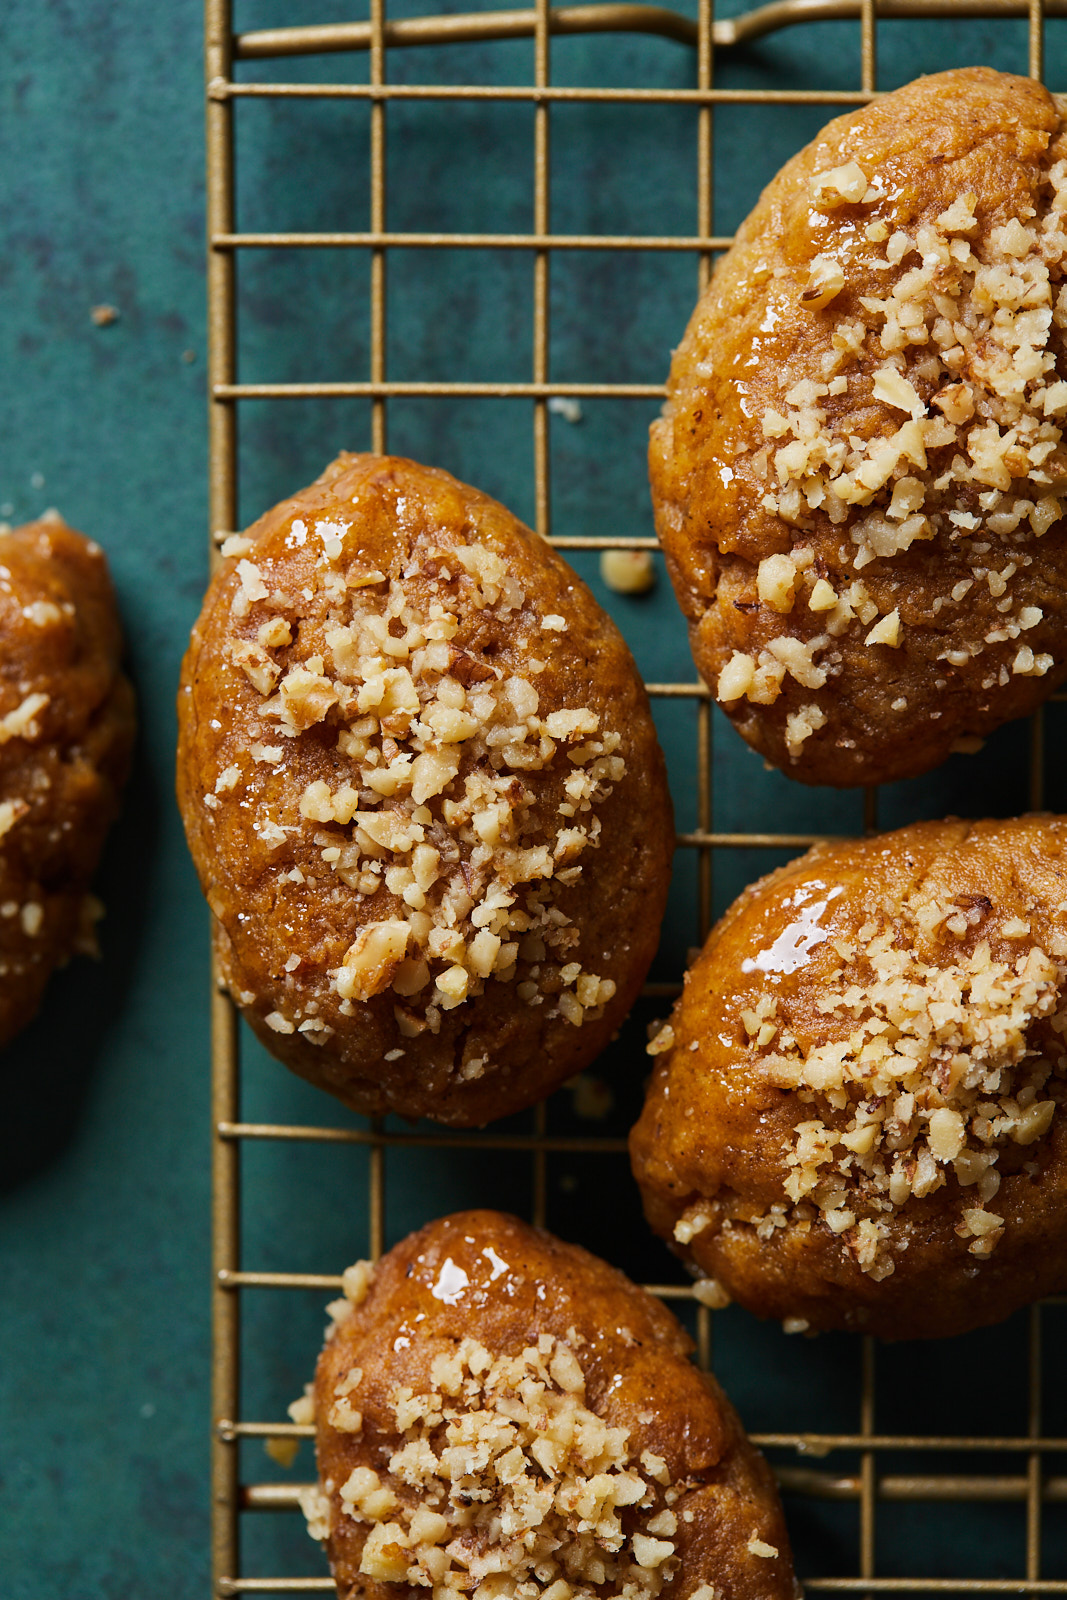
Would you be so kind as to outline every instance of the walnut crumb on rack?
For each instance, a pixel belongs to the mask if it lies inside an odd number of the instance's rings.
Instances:
[[[652,554],[646,550],[608,550],[601,554],[599,563],[601,578],[612,591],[621,594],[640,594],[649,592],[655,584],[656,576]]]

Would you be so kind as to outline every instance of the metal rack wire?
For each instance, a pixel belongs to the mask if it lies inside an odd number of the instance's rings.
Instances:
[[[898,18],[970,17],[1027,19],[1029,73],[1043,76],[1045,18],[1067,15],[1067,0],[777,0],[743,15],[715,20],[713,0],[699,0],[695,22],[661,7],[625,4],[554,7],[541,0],[531,9],[387,20],[384,0],[370,0],[370,21],[233,33],[230,0],[206,0],[206,42],[210,471],[210,512],[214,543],[238,525],[236,412],[244,400],[362,396],[371,401],[370,449],[386,449],[388,401],[401,396],[526,400],[532,407],[536,527],[550,537],[549,399],[657,399],[662,384],[555,383],[549,378],[549,262],[560,251],[651,251],[695,254],[702,288],[715,253],[730,241],[713,233],[712,133],[715,106],[731,103],[855,107],[876,95],[878,22]],[[1027,1431],[1012,1436],[896,1433],[876,1426],[876,1344],[863,1340],[857,1429],[846,1433],[763,1433],[756,1441],[774,1453],[782,1486],[794,1496],[853,1502],[858,1509],[857,1570],[847,1575],[802,1574],[809,1592],[862,1594],[1067,1594],[1067,1575],[1043,1577],[1045,1510],[1067,1500],[1067,1476],[1047,1471],[1047,1460],[1067,1451],[1067,1441],[1042,1432],[1042,1311],[1029,1313]],[[385,1180],[388,1155],[398,1149],[503,1150],[530,1157],[533,1221],[544,1221],[549,1155],[623,1155],[624,1139],[550,1135],[543,1107],[531,1133],[394,1133],[377,1121],[358,1128],[243,1122],[239,1033],[233,1006],[216,992],[212,1001],[213,1229],[212,1593],[333,1592],[330,1578],[242,1575],[238,1526],[244,1513],[294,1510],[298,1488],[284,1483],[241,1484],[238,1446],[243,1438],[306,1437],[310,1427],[240,1417],[241,1301],[245,1289],[336,1291],[340,1277],[250,1270],[241,1265],[242,1150],[261,1141],[362,1145],[368,1153],[367,1250],[375,1258],[386,1246]],[[386,227],[386,107],[404,100],[521,102],[533,107],[533,229],[525,233],[397,233]],[[386,374],[388,251],[400,247],[434,251],[462,248],[529,252],[533,268],[533,362],[529,382],[396,382]],[[550,111],[562,102],[689,105],[696,124],[697,230],[693,236],[619,236],[553,233],[550,228]],[[370,228],[362,232],[237,232],[235,225],[234,107],[239,100],[310,98],[368,101],[370,134]],[[369,378],[343,383],[241,382],[236,367],[237,253],[265,249],[330,248],[366,252],[370,259]],[[1023,1504],[1026,1524],[1022,1571],[998,1579],[878,1574],[878,1507],[896,1501],[936,1505],[950,1500]],[[858,23],[861,75],[856,90],[743,90],[715,87],[714,52],[797,23],[829,18]],[[681,40],[696,52],[696,86],[690,90],[553,87],[550,44],[554,35],[612,31],[649,32]],[[711,781],[712,705],[700,682],[648,683],[652,699],[693,702],[697,744],[696,828],[679,836],[679,845],[695,854],[700,940],[710,927],[715,853],[738,848],[807,846],[820,835],[804,832],[727,832],[715,827]],[[390,84],[387,53],[410,44],[532,38],[535,70],[528,86]],[[235,62],[327,52],[367,52],[368,82],[239,82]],[[938,1458],[951,1453],[1024,1461],[1021,1471],[937,1471]],[[1031,722],[1028,786],[1031,808],[1043,805],[1043,724],[1040,712]],[[554,538],[561,549],[655,548],[654,538]],[[857,1464],[848,1471],[795,1463],[798,1454],[820,1457],[846,1451]],[[696,1307],[699,1360],[710,1361],[712,1313]],[[929,1463],[921,1472],[891,1472],[881,1462],[906,1451]],[[863,826],[877,826],[877,793],[866,793]],[[691,1299],[684,1286],[649,1284],[666,1299]],[[659,984],[650,992],[671,993],[677,985]],[[309,1543],[308,1568],[319,1565]]]

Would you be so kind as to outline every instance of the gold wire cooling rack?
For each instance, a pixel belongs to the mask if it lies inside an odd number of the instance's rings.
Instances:
[[[632,4],[557,6],[537,0],[534,8],[387,20],[385,0],[369,0],[370,21],[233,33],[230,0],[206,0],[206,51],[211,548],[237,525],[237,410],[243,400],[343,396],[370,400],[371,449],[386,449],[387,401],[396,396],[527,400],[532,408],[536,527],[550,537],[548,402],[555,397],[658,399],[662,384],[553,383],[549,378],[549,263],[554,250],[685,252],[696,258],[702,288],[715,253],[731,242],[713,234],[712,137],[714,108],[720,104],[857,106],[876,96],[878,25],[883,20],[947,18],[1025,19],[1030,73],[1043,77],[1046,18],[1067,16],[1067,0],[776,0],[743,14],[716,20],[713,0],[698,0],[696,21],[662,7]],[[1067,1594],[1067,1577],[1042,1577],[1050,1508],[1067,1503],[1067,1478],[1046,1470],[1067,1443],[1042,1432],[1042,1309],[1038,1305],[1029,1313],[1027,1430],[1019,1436],[918,1434],[875,1430],[875,1341],[863,1339],[855,1432],[754,1434],[756,1442],[777,1452],[776,1470],[796,1515],[805,1497],[851,1502],[858,1510],[855,1571],[841,1576],[802,1575],[809,1593],[884,1594]],[[240,1440],[304,1437],[312,1428],[240,1417],[241,1302],[244,1289],[337,1291],[342,1280],[332,1275],[248,1270],[241,1266],[242,1148],[257,1140],[359,1145],[368,1152],[367,1253],[376,1258],[385,1247],[385,1168],[390,1151],[418,1148],[515,1152],[531,1161],[532,1221],[546,1216],[546,1160],[555,1153],[623,1155],[623,1139],[549,1136],[543,1106],[531,1134],[393,1132],[373,1120],[360,1128],[242,1122],[239,1032],[231,1003],[216,991],[212,1002],[213,1262],[212,1594],[332,1592],[329,1577],[242,1576],[239,1531],[244,1514],[295,1510],[298,1485],[240,1482]],[[386,228],[385,118],[389,102],[410,100],[523,102],[533,107],[533,230],[527,233],[400,233]],[[533,361],[529,382],[396,382],[387,378],[386,260],[394,247],[529,251],[533,265]],[[550,230],[549,110],[563,101],[691,106],[696,135],[697,230],[694,236],[559,235]],[[236,232],[234,103],[254,99],[350,98],[370,103],[370,228],[366,232]],[[369,336],[370,376],[365,382],[241,383],[237,373],[238,251],[310,247],[362,250],[370,258]],[[878,1574],[877,1513],[893,1501],[936,1507],[952,1501],[1022,1505],[1026,1518],[1020,1571],[1005,1577],[964,1578]],[[860,83],[853,91],[716,89],[715,53],[795,24],[830,18],[858,24]],[[550,42],[554,34],[647,32],[680,40],[696,51],[695,89],[552,87]],[[695,855],[700,940],[710,927],[715,853],[744,847],[808,847],[819,835],[802,832],[725,832],[715,830],[711,778],[712,706],[701,682],[648,683],[652,698],[690,701],[696,710],[697,826],[677,842]],[[531,38],[535,72],[527,86],[389,84],[387,52],[407,45]],[[367,53],[367,82],[238,82],[234,62],[351,51]],[[1030,724],[1028,790],[1031,809],[1043,805],[1043,726],[1040,712]],[[556,537],[564,550],[655,549],[654,538]],[[901,1452],[931,1462],[968,1456],[971,1470],[891,1471]],[[698,1359],[710,1362],[712,1313],[696,1306]],[[784,1452],[810,1459],[847,1451],[850,1470],[780,1461]],[[666,1299],[691,1300],[684,1286],[648,1284]],[[865,796],[864,826],[877,826],[878,794]],[[656,984],[648,992],[669,995],[678,985]],[[993,1458],[1004,1471],[973,1470]],[[308,1542],[308,1567],[319,1565]]]

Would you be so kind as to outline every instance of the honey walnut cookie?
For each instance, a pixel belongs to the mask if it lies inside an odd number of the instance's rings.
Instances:
[[[119,669],[122,633],[103,551],[52,513],[31,524],[0,532],[0,1002],[0,1044],[4,1044],[36,1014],[49,973],[79,949],[95,953],[94,920],[99,911],[88,890],[128,769],[134,731],[133,692]]]
[[[664,769],[643,687],[620,635],[567,564],[499,504],[443,473],[397,459],[343,454],[314,485],[275,508],[226,546],[185,660],[180,701],[179,795],[191,849],[216,921],[217,951],[226,984],[265,1045],[296,1071],[367,1114],[391,1110],[466,1126],[533,1104],[595,1057],[631,1007],[657,945],[674,839]]]
[[[657,526],[699,669],[746,740],[777,766],[805,783],[869,784],[915,775],[1039,704],[1067,675],[1067,526],[1065,522],[1067,365],[1064,353],[1067,165],[1061,101],[1033,81],[979,68],[926,77],[832,123],[771,182],[713,276],[673,360],[664,415],[651,428],[650,468]]]
[[[1067,819],[1033,816],[1011,821],[921,823],[880,837],[823,845],[748,889],[721,920],[689,974],[673,1017],[649,1047],[659,1057],[644,1112],[631,1137],[631,1153],[649,1221],[689,1263],[749,1309],[799,1328],[854,1328],[890,1338],[944,1336],[999,1320],[1018,1307],[1067,1284]]]
[[[340,1600],[380,1600],[432,1590],[436,1600],[464,1592],[479,1600],[656,1600],[791,1600],[796,1593],[784,1523],[771,1475],[716,1382],[688,1361],[692,1343],[667,1309],[597,1258],[506,1215],[477,1210],[435,1222],[402,1242],[373,1269],[363,1262],[344,1275],[347,1299],[330,1308],[336,1319],[318,1363],[314,1387],[289,1410],[298,1422],[316,1421],[319,1486],[303,1496],[310,1532],[325,1542]]]

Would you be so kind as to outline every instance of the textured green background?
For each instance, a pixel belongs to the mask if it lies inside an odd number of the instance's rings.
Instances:
[[[79,964],[54,980],[46,1015],[0,1061],[0,1591],[5,1600],[98,1600],[207,1594],[208,1110],[206,922],[171,798],[174,681],[206,574],[203,215],[200,12],[193,0],[146,7],[126,0],[8,0],[1,56],[0,516],[20,521],[51,505],[107,546],[123,606],[143,725],[136,774],[105,867],[104,965]],[[389,373],[395,377],[529,378],[533,271],[525,253],[395,252],[389,258]],[[694,232],[695,114],[691,109],[566,106],[552,111],[554,230]],[[391,106],[389,113],[389,225],[398,229],[530,229],[532,114],[527,106]],[[695,295],[695,262],[685,256],[562,254],[553,262],[551,373],[559,379],[659,382]],[[363,105],[287,103],[238,107],[239,226],[360,229],[369,225],[367,110]],[[358,253],[250,253],[239,262],[241,378],[338,379],[368,374],[367,263]],[[365,1157],[350,1149],[256,1147],[245,1160],[245,1266],[333,1272],[366,1249]],[[1021,1432],[1026,1422],[1025,1317],[951,1346],[887,1350],[879,1356],[879,1426]],[[798,1343],[732,1310],[716,1321],[716,1364],[753,1429],[856,1427],[858,1345],[842,1338]],[[643,447],[651,404],[586,403],[580,424],[552,417],[552,501],[556,532],[648,532]],[[403,400],[390,405],[390,447],[450,468],[532,516],[531,416],[527,402]],[[336,448],[369,442],[365,402],[252,403],[241,412],[241,511],[245,520],[318,471]],[[879,1512],[879,1572],[1021,1573],[1023,1507],[895,1507]],[[678,1277],[646,1230],[622,1159],[549,1162],[549,1221],[642,1277]],[[389,1241],[447,1208],[487,1202],[528,1210],[530,1170],[509,1158],[429,1152],[389,1157]],[[719,827],[858,828],[857,797],[801,790],[763,767],[716,718],[715,814]],[[321,1328],[321,1296],[247,1296],[244,1414],[277,1418],[310,1369]],[[980,755],[883,795],[885,824],[947,812],[1007,814],[1025,807],[1026,731],[1008,727]],[[817,109],[765,114],[735,106],[716,117],[717,232],[734,227],[773,170],[824,120]],[[727,85],[853,87],[859,76],[856,26],[820,23],[719,61]],[[1025,27],[990,22],[882,26],[879,83],[888,88],[923,70],[977,61],[1025,71]],[[556,40],[555,82],[692,86],[692,55],[669,41]],[[653,678],[692,678],[683,632],[666,584],[641,602],[607,597],[592,561],[578,560]],[[395,81],[529,82],[533,47],[515,43],[391,55]],[[791,1522],[803,1571],[850,1573],[856,1562],[855,1506],[791,1502]],[[243,1113],[272,1120],[344,1121],[342,1113],[249,1048]],[[295,1517],[245,1518],[248,1572],[322,1571]],[[680,824],[693,824],[694,714],[686,704],[660,713]],[[639,1027],[611,1053],[616,1108],[598,1131],[625,1132],[640,1101]],[[692,859],[680,859],[660,970],[672,974],[694,938]],[[238,10],[238,27],[344,18],[340,4],[250,0]],[[254,75],[332,80],[366,73],[365,60],[337,58],[260,65]],[[717,864],[717,907],[771,859],[741,852]],[[1050,712],[1050,805],[1064,806],[1063,707]],[[1067,1575],[1065,1519],[1049,1514],[1046,1576]],[[1049,25],[1050,80],[1066,81],[1067,23]],[[1045,1430],[1067,1435],[1063,1386],[1048,1383]],[[587,1132],[564,1092],[551,1103],[552,1127]],[[280,1475],[255,1444],[246,1451],[247,1477]],[[962,1470],[1022,1471],[1022,1461],[953,1461]],[[1050,1351],[1067,1331],[1060,1308],[1044,1313]],[[107,301],[121,312],[112,327],[94,327],[89,308]]]

